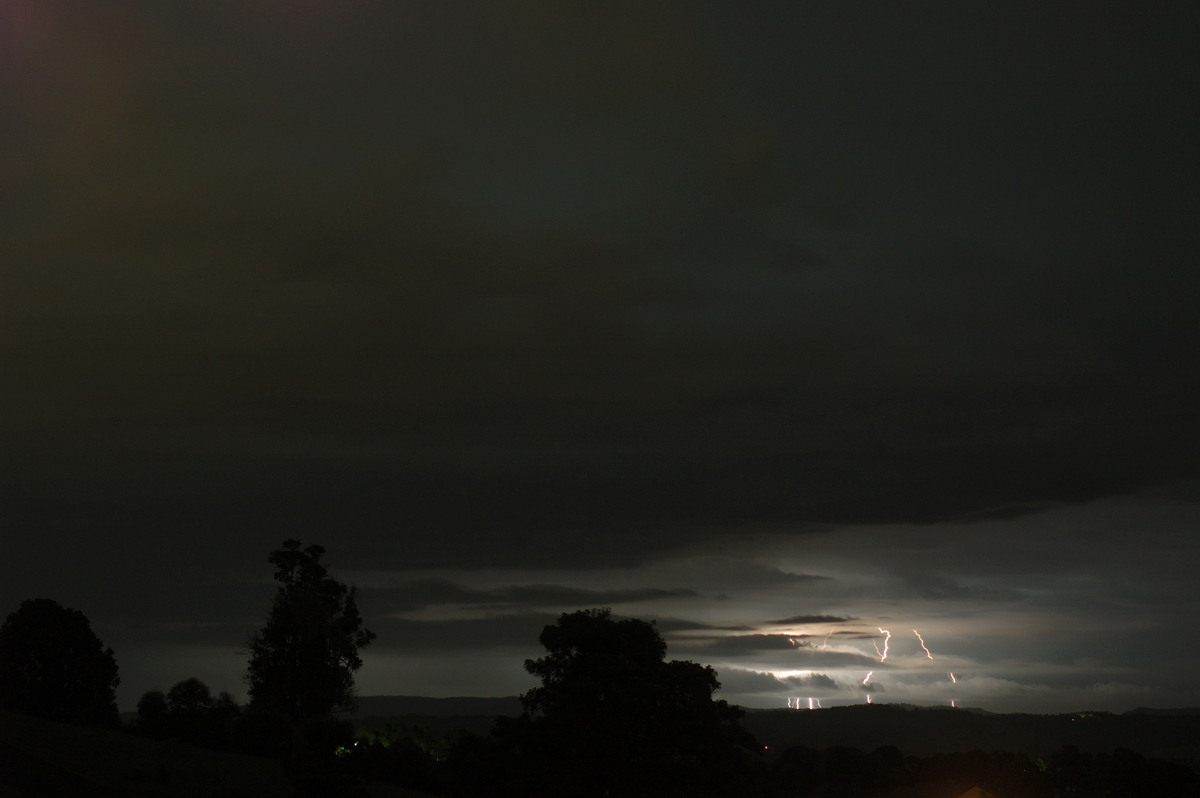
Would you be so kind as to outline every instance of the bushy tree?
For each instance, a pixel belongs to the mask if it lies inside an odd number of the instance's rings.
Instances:
[[[177,682],[165,695],[161,690],[152,690],[145,693],[137,704],[138,715],[137,728],[142,734],[157,738],[175,738],[208,748],[233,749],[238,746],[239,726],[241,710],[233,696],[224,691],[214,699],[206,683],[194,677]]]
[[[80,610],[65,608],[49,598],[25,600],[0,628],[0,707],[62,721],[114,727],[119,721],[114,691],[119,683],[118,669],[113,650],[105,647],[92,630],[88,619]]]
[[[197,716],[205,714],[212,708],[213,700],[210,690],[206,684],[197,678],[193,677],[179,682],[172,687],[165,697],[170,713],[180,716]]]
[[[169,710],[166,695],[160,690],[150,690],[143,694],[137,704],[137,728],[140,733],[153,738],[163,738],[170,735]]]
[[[637,619],[615,620],[606,608],[563,614],[556,624],[545,627],[540,638],[548,653],[524,666],[543,683],[522,696],[525,711],[519,724],[506,724],[499,736],[514,770],[508,777],[515,793],[550,795],[683,795],[748,793],[746,758],[755,741],[738,723],[742,711],[712,697],[719,684],[714,669],[687,661],[665,661],[666,645],[654,625]]]
[[[226,691],[221,691],[213,703],[209,711],[210,722],[214,732],[215,745],[221,748],[233,750],[238,749],[242,744],[241,732],[242,710],[233,695]]]

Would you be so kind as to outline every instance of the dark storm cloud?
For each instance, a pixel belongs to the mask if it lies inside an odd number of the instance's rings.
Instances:
[[[790,625],[822,624],[829,623],[841,623],[855,620],[855,618],[826,615],[797,615],[781,619],[773,620],[767,623],[781,626]]]
[[[686,637],[677,636],[670,639],[670,652],[672,656],[707,661],[719,660],[744,661],[749,660],[761,666],[767,665],[780,670],[793,670],[805,668],[826,668],[849,667],[870,669],[879,659],[863,651],[824,649],[812,639],[808,640],[783,635],[761,634],[742,634],[744,635]]]
[[[796,585],[804,583],[822,581],[830,579],[831,577],[815,574],[799,573],[777,568],[764,567],[759,570],[758,577],[760,583],[791,584]]]
[[[18,266],[4,305],[11,452],[23,467],[10,473],[10,518],[24,527],[82,505],[93,522],[118,511],[131,530],[165,523],[438,532],[403,540],[413,560],[634,562],[642,551],[680,546],[700,526],[828,520],[928,520],[1004,503],[1097,495],[1193,470],[1194,434],[1194,270],[1180,266],[1197,243],[1193,225],[1178,224],[1196,168],[1185,138],[1186,94],[1164,48],[1133,39],[1107,50],[1118,28],[1075,32],[1060,16],[1027,30],[992,12],[955,11],[947,26],[987,15],[997,41],[1022,48],[1022,59],[966,47],[901,15],[875,29],[780,5],[727,18],[672,4],[614,7],[599,20],[542,10],[449,12],[370,5],[276,28],[264,56],[265,18],[232,9],[164,15],[138,3],[75,17],[55,3],[34,14],[28,66],[8,133],[12,189],[30,200],[4,227]],[[836,35],[859,36],[871,59],[847,63],[826,48]],[[803,37],[775,51],[749,32],[792,28]],[[613,547],[581,533],[616,527],[645,529]],[[917,41],[957,64],[950,74],[911,56]],[[454,530],[492,533],[464,551]],[[763,55],[739,60],[735,41]]]
[[[817,585],[832,581],[832,577],[816,574],[800,573],[757,563],[740,562],[735,565],[723,565],[721,569],[723,576],[732,580],[735,584],[739,583],[757,588],[771,586],[783,589],[794,589]],[[721,598],[730,598],[724,593]],[[710,578],[716,574],[709,574]]]
[[[1020,592],[995,585],[978,586],[966,585],[948,576],[923,572],[905,575],[902,580],[906,588],[914,595],[920,598],[932,600],[948,600],[994,602],[1011,601],[1020,598]]]
[[[665,619],[655,619],[654,622],[659,631],[665,633],[701,631],[721,631],[744,632],[754,631],[754,627],[746,625],[728,625],[712,624],[689,620],[670,618]]]
[[[541,650],[537,641],[544,627],[557,621],[558,614],[531,612],[492,613],[483,617],[440,620],[414,620],[389,616],[371,618],[369,626],[378,636],[377,650],[390,650],[406,653],[417,651],[484,651],[490,649],[511,647],[526,650],[531,657]]]
[[[364,600],[392,612],[404,612],[437,605],[460,604],[489,608],[521,606],[535,607],[560,606],[602,606],[662,599],[693,598],[698,595],[694,590],[656,588],[593,590],[546,584],[514,585],[488,589],[469,588],[447,580],[429,579],[413,581],[385,588],[370,588],[363,591]]]
[[[693,645],[698,644],[713,656],[731,655],[738,656],[764,651],[794,649],[805,643],[794,636],[767,634],[752,634],[750,635],[734,635],[711,638],[706,641],[692,640],[688,642]]]
[[[10,604],[56,583],[67,601],[124,623],[199,623],[201,614],[174,597],[140,616],[115,583],[146,596],[169,592],[153,574],[186,571],[252,584],[266,553],[290,536],[324,543],[347,569],[543,568],[555,574],[506,588],[416,582],[396,607],[594,605],[692,596],[572,588],[564,571],[653,565],[714,540],[772,531],[822,544],[852,523],[897,524],[898,536],[846,556],[880,561],[874,574],[840,572],[804,558],[688,584],[700,595],[719,582],[729,607],[755,589],[793,590],[816,620],[861,610],[823,601],[836,594],[995,605],[1038,597],[1034,575],[1049,582],[1089,557],[1039,541],[969,559],[947,540],[928,553],[895,549],[921,523],[969,517],[968,535],[988,535],[999,519],[1196,475],[1200,450],[1197,202],[1195,8],[993,7],[952,4],[935,12],[882,3],[869,16],[830,5],[770,1],[728,8],[679,2],[613,2],[591,10],[549,3],[362,3],[281,10],[273,4],[13,0],[0,18],[0,239],[4,254],[0,315],[0,514],[9,568],[0,591]],[[221,624],[260,614],[262,600],[236,590],[212,603]],[[459,630],[400,627],[432,642]]]
[[[229,652],[246,651],[248,637],[263,624],[263,618],[246,618],[239,621],[195,620],[127,620],[109,621],[107,614],[94,624],[98,634],[122,656],[128,651],[150,642],[157,646],[213,646]]]

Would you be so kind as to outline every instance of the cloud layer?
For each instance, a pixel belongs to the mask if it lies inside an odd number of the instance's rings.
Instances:
[[[0,294],[0,517],[6,546],[0,596],[7,605],[48,592],[83,609],[133,646],[212,645],[258,620],[270,592],[261,560],[287,536],[322,542],[347,572],[360,575],[376,623],[435,652],[521,644],[559,610],[593,604],[660,617],[674,649],[787,683],[786,662],[845,686],[884,622],[927,630],[1007,701],[1030,703],[1078,661],[1123,662],[1148,645],[1174,675],[1174,656],[1133,618],[1166,618],[1196,598],[1182,583],[1127,577],[1115,563],[1174,573],[1170,551],[1129,545],[1169,537],[1155,519],[1190,506],[1200,444],[1196,268],[1195,8],[1107,10],[1076,3],[1029,11],[950,4],[935,13],[882,5],[870,15],[791,1],[720,10],[677,1],[612,2],[590,12],[546,3],[415,3],[170,5],[141,0],[97,7],[63,0],[13,0],[0,13],[0,195],[5,288]],[[1120,536],[1094,507],[1158,486]],[[923,694],[920,670],[892,675],[888,695]],[[1138,685],[1143,676],[1103,666],[1094,684]],[[396,664],[434,677],[439,668],[405,658],[381,639]],[[461,671],[464,686],[501,667],[480,660]],[[1059,651],[1049,643],[1066,628],[1093,630]],[[1030,670],[991,671],[1008,655]],[[1042,628],[1030,608],[1053,606]]]

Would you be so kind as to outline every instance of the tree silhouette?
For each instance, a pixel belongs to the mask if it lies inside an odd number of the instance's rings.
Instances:
[[[193,677],[176,683],[166,695],[166,700],[170,713],[182,716],[198,716],[207,713],[213,707],[213,700],[210,689],[199,679]]]
[[[237,746],[241,710],[232,695],[223,691],[215,699],[206,684],[193,676],[177,683],[165,694],[160,690],[152,690],[144,693],[137,705],[137,728],[140,733],[155,738],[175,738],[208,748],[232,749]]]
[[[160,690],[150,690],[143,694],[137,704],[137,729],[143,734],[150,737],[161,738],[168,736],[170,732],[169,710],[166,695]]]
[[[79,610],[65,608],[50,599],[25,600],[16,612],[9,615],[0,630],[0,707],[61,721],[114,727],[119,722],[114,690],[119,683],[117,664],[111,648],[106,648],[92,630],[88,618]]]
[[[276,568],[274,577],[280,584],[263,628],[249,637],[250,659],[246,676],[250,699],[247,711],[250,722],[286,756],[299,789],[333,794],[336,786],[322,769],[339,744],[348,743],[354,730],[333,720],[333,713],[354,706],[354,673],[363,665],[357,651],[374,640],[374,633],[364,628],[357,604],[357,591],[332,578],[320,561],[326,550],[315,544],[301,550],[299,541],[288,540],[267,558]]]
[[[687,661],[664,661],[667,646],[653,625],[637,619],[614,620],[607,608],[563,614],[556,624],[545,627],[540,638],[548,655],[526,662],[525,668],[543,682],[522,697],[525,710],[521,724],[507,724],[509,738],[526,736],[512,748],[527,761],[513,779],[520,791],[545,795],[647,795],[746,794],[746,748],[756,747],[752,737],[737,724],[742,711],[712,697],[719,684],[714,669]]]
[[[265,626],[249,638],[250,658],[246,679],[249,689],[251,713],[278,718],[291,725],[324,718],[339,710],[352,708],[354,696],[354,673],[363,665],[357,651],[374,640],[374,633],[363,628],[356,601],[357,591],[332,578],[320,561],[326,550],[316,544],[301,550],[299,541],[289,540],[267,560],[277,568],[274,577],[280,583]]]

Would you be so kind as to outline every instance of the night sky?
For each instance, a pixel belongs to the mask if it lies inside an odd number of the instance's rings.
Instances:
[[[716,666],[726,699],[753,706],[905,702],[1041,712],[1195,705],[1200,507],[1200,14],[1196,3],[895,3],[494,0],[1,1],[0,33],[0,617],[36,596],[82,610],[119,658],[122,707],[191,675],[244,698],[245,636],[263,622],[275,587],[265,557],[287,537],[325,546],[334,576],[359,585],[366,624],[379,634],[357,679],[362,694],[512,695],[533,685],[520,663],[539,654],[538,632],[562,612],[597,606],[659,623],[671,656]]]

